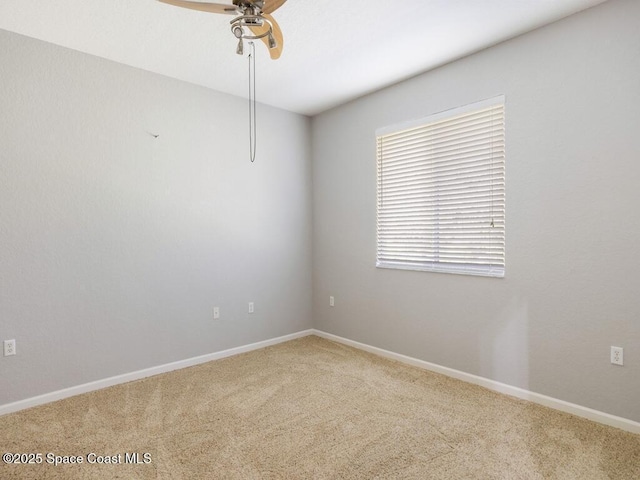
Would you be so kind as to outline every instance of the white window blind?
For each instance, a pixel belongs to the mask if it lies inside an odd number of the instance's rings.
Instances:
[[[377,267],[503,277],[505,265],[505,153],[504,96],[431,116],[416,122],[382,129],[377,132]]]

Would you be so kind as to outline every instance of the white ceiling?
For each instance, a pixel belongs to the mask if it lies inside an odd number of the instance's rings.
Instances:
[[[284,49],[281,59],[272,62],[263,44],[257,44],[257,93],[259,101],[298,113],[312,115],[370,92],[441,65],[600,3],[606,0],[347,0],[288,0],[274,15],[284,33]],[[247,58],[235,55],[236,41],[230,30],[229,22],[232,17],[187,10],[148,0],[1,0],[0,5],[0,28],[11,31],[238,96],[247,97],[248,68]],[[229,4],[232,0],[217,0]]]

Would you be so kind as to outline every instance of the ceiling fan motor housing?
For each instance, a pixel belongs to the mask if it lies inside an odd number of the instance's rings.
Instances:
[[[272,59],[280,59],[283,43],[283,38],[281,29],[271,14],[283,5],[288,0],[232,0],[232,4],[189,0],[157,0],[163,3],[194,10],[227,15],[235,15],[234,19],[230,22],[233,35],[239,40],[236,52],[243,55],[243,40],[262,40],[268,48]]]
[[[244,14],[256,15],[260,15],[264,6],[264,0],[233,0],[233,4],[237,6],[240,11]]]

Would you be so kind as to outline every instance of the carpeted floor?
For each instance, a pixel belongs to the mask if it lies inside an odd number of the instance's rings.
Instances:
[[[114,387],[0,417],[0,452],[42,453],[42,464],[0,465],[1,479],[483,479],[640,479],[640,437],[423,370],[411,367],[312,336],[210,363]],[[55,456],[80,456],[84,463],[54,465]],[[108,458],[122,463],[91,463]]]

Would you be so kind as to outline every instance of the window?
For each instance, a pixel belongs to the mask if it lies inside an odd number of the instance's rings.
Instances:
[[[505,161],[504,96],[429,116],[416,122],[384,128],[377,131],[377,267],[501,277],[504,277],[505,257]]]

